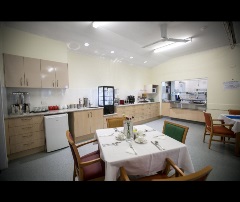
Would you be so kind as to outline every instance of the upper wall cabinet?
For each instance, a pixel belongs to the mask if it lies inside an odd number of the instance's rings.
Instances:
[[[14,87],[35,88],[41,88],[40,66],[40,59],[29,58],[25,57],[7,54],[4,54],[4,62],[5,82],[5,87]]]
[[[158,85],[148,84],[150,85],[144,85],[145,94],[146,93],[157,93],[157,91]]]
[[[42,84],[42,88],[67,88],[69,87],[68,70],[68,64],[66,63],[55,62],[46,60],[41,60],[41,70]]]

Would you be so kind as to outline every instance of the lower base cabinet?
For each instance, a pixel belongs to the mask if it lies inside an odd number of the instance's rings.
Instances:
[[[69,113],[69,129],[74,138],[75,142],[77,142],[89,139],[89,135],[95,134],[96,130],[99,129],[103,128],[103,108],[99,109],[89,110],[86,110],[74,112]]]
[[[23,156],[30,153],[31,155],[31,150],[44,150],[45,148],[45,140],[44,125],[43,116],[30,116],[32,117],[27,117],[17,118],[7,119],[5,122],[6,131],[7,147],[8,155],[10,159],[15,156]]]
[[[201,122],[205,122],[204,115],[202,111],[196,110],[180,109],[175,108],[171,108],[170,111],[170,117],[173,118],[183,119],[193,121]]]

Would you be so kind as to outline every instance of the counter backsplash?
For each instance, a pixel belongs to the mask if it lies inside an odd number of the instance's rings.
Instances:
[[[16,104],[16,100],[12,94],[12,92],[28,92],[29,94],[30,112],[31,110],[32,112],[35,107],[40,107],[51,106],[60,105],[79,104],[79,98],[81,98],[83,104],[83,97],[87,97],[90,101],[93,107],[94,106],[98,106],[98,91],[97,87],[95,88],[82,88],[54,89],[50,89],[22,88],[6,88],[7,100],[7,109],[8,107],[7,114],[11,114],[11,106],[12,104]],[[125,98],[129,93],[130,92],[126,92],[126,96],[120,94],[120,96]],[[132,95],[136,94],[137,96],[138,91],[133,91]]]

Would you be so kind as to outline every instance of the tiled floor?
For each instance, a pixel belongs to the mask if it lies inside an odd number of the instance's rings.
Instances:
[[[196,171],[207,165],[211,165],[213,169],[208,178],[207,181],[240,181],[240,157],[234,156],[234,145],[224,144],[217,142],[213,142],[210,151],[208,148],[208,143],[209,137],[205,137],[207,142],[203,143],[204,124],[174,119],[169,120],[173,122],[188,126],[189,130],[187,135],[186,142],[194,167]],[[72,181],[73,161],[69,146],[67,148],[48,153],[43,152],[19,159],[14,160],[9,162],[9,168],[1,171],[0,176],[0,181]],[[163,123],[164,120],[169,118],[164,117],[164,118],[154,121],[145,124],[157,130],[162,131]],[[97,145],[90,145],[80,150],[81,156],[90,151],[96,150]]]

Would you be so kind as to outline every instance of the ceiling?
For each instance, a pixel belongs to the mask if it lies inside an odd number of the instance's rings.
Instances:
[[[222,21],[170,21],[166,22],[154,21],[110,21],[97,29],[92,27],[92,21],[64,21],[66,22],[58,21],[29,21],[19,22],[7,21],[9,22],[4,22],[5,26],[11,27],[17,29],[64,42],[69,50],[78,53],[88,54],[110,59],[115,62],[125,63],[142,67],[153,67],[166,61],[177,57],[224,46],[230,46],[230,43]],[[161,39],[161,34],[160,25],[167,22],[167,37],[170,38],[185,39],[191,37],[192,41],[176,48],[157,53],[152,51],[159,46],[162,42],[143,48],[145,46]],[[240,42],[240,21],[233,22],[237,46]],[[89,43],[89,46],[84,46],[85,42]],[[114,50],[114,54],[110,52]]]

